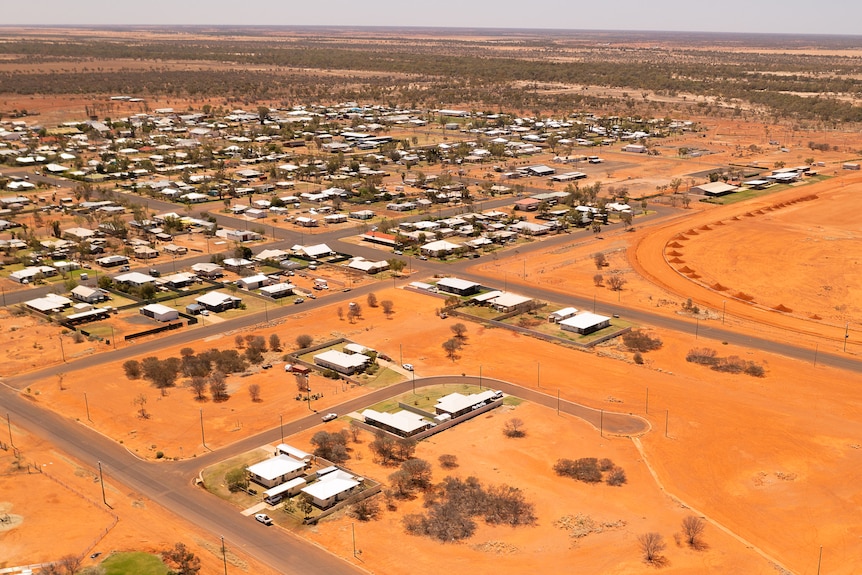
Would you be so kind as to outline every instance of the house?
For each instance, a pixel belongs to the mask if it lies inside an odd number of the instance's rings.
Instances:
[[[640,144],[628,144],[622,148],[622,152],[637,153],[646,153],[647,150],[645,146]]]
[[[158,257],[159,253],[158,251],[148,246],[140,245],[134,247],[134,257],[137,259],[150,259]]]
[[[482,406],[496,400],[501,399],[499,392],[492,390],[488,390],[475,394],[465,395],[458,393],[453,393],[439,398],[435,406],[435,412],[439,415],[445,414],[455,418],[470,412],[478,406]]]
[[[329,214],[324,217],[324,222],[327,224],[336,224],[346,222],[348,218],[346,214]]]
[[[503,292],[487,302],[502,313],[510,313],[519,310],[528,308],[533,300],[527,297],[511,293]]]
[[[32,282],[38,278],[43,277],[50,277],[58,274],[57,270],[52,266],[32,266],[13,272],[9,275],[9,279],[23,284]]]
[[[568,307],[555,311],[548,315],[548,323],[557,323],[561,321],[569,318],[577,314],[578,310],[573,307]]]
[[[315,227],[318,225],[318,221],[316,219],[303,216],[298,217],[293,221],[298,225],[304,227]]]
[[[250,230],[224,230],[224,238],[230,241],[243,242],[260,240],[262,236],[258,233]]]
[[[297,460],[287,455],[282,454],[250,466],[246,468],[249,479],[257,483],[266,487],[271,488],[298,477],[303,474],[308,465],[305,461]]]
[[[89,239],[95,236],[96,232],[92,230],[85,228],[79,227],[69,228],[70,229],[63,230],[62,235],[64,239],[76,241]]]
[[[577,180],[587,178],[587,174],[580,172],[577,171],[573,172],[569,172],[561,174],[557,174],[550,177],[550,180],[556,182],[568,182]]]
[[[374,274],[379,272],[388,270],[390,266],[388,262],[384,260],[382,261],[371,261],[361,257],[356,257],[351,260],[347,267],[353,269],[369,274]]]
[[[222,262],[225,269],[238,273],[242,270],[251,268],[255,265],[253,261],[242,258],[227,258]]]
[[[191,266],[192,271],[199,277],[210,279],[218,278],[223,276],[224,268],[214,263],[196,263]]]
[[[174,256],[183,255],[188,252],[188,248],[182,246],[178,246],[174,244],[167,244],[163,246],[163,251],[168,254]]]
[[[522,211],[536,211],[541,203],[540,200],[533,198],[523,198],[514,202],[514,209]]]
[[[707,196],[717,197],[732,193],[738,190],[738,186],[731,185],[724,182],[717,181],[702,184],[697,186],[693,186],[689,191],[696,193],[701,193]]]
[[[285,251],[278,249],[264,249],[259,253],[251,258],[256,261],[261,262],[268,260],[277,261],[281,261],[289,257],[289,253]]]
[[[167,287],[174,289],[185,287],[197,281],[197,276],[194,274],[186,272],[181,272],[166,276],[161,278],[161,283]]]
[[[477,283],[452,277],[439,279],[436,285],[439,292],[451,293],[460,296],[465,296],[475,294],[479,292],[481,285]]]
[[[349,213],[350,218],[354,219],[363,220],[368,220],[374,218],[374,211],[365,209],[367,210],[362,210],[354,211]]]
[[[262,274],[255,274],[257,275],[250,276],[237,280],[237,285],[243,289],[252,290],[275,283],[267,276]]]
[[[858,163],[845,163],[842,165],[842,169],[847,170],[856,170],[856,171],[860,170],[860,164]]]
[[[206,310],[214,312],[220,312],[239,307],[242,299],[237,297],[217,291],[212,291],[201,296],[195,299],[195,302],[202,306]]]
[[[325,244],[316,244],[318,245],[306,246],[294,246],[293,251],[299,255],[311,259],[316,259],[321,257],[334,255],[336,253]]]
[[[292,294],[295,287],[292,283],[278,283],[266,286],[260,288],[261,295],[267,296],[273,299],[278,299]]]
[[[360,354],[348,354],[335,350],[329,350],[313,356],[314,363],[319,366],[333,370],[346,375],[350,375],[364,370],[367,364],[371,361],[370,357]]]
[[[412,412],[401,410],[393,413],[379,412],[372,409],[366,409],[360,414],[363,416],[365,423],[402,437],[410,437],[428,429],[432,426],[432,422],[421,415]]]
[[[424,255],[432,257],[441,257],[452,253],[458,250],[462,250],[465,248],[461,245],[444,240],[439,240],[424,244],[420,248],[420,252]]]
[[[130,286],[139,288],[144,285],[156,282],[156,278],[149,275],[138,272],[129,272],[131,273],[122,274],[114,277],[114,281],[118,283],[127,284]]]
[[[509,230],[517,232],[524,235],[534,236],[547,234],[551,229],[551,227],[546,225],[525,221],[520,221],[509,226]]]
[[[115,267],[128,264],[129,262],[129,258],[125,256],[117,255],[112,255],[110,256],[103,257],[95,260],[98,265],[102,267]]]
[[[71,290],[71,295],[74,299],[91,304],[106,300],[107,298],[106,294],[101,290],[88,287],[89,286],[80,285]]]
[[[311,499],[312,503],[319,508],[324,509],[329,508],[337,502],[346,498],[361,486],[361,478],[356,478],[352,475],[339,469],[321,476],[316,482],[301,489],[301,493],[308,495]]]
[[[364,241],[375,243],[392,247],[397,247],[398,243],[395,235],[375,231],[371,231],[359,236]]]
[[[558,322],[562,330],[575,332],[582,335],[586,335],[610,326],[610,318],[589,312],[583,312]]]
[[[155,303],[140,308],[140,314],[155,319],[156,321],[165,322],[172,321],[178,319],[178,312],[177,310],[164,305]]]
[[[46,314],[59,312],[71,306],[72,300],[65,297],[50,293],[43,297],[30,300],[25,302],[25,305],[30,308]]]

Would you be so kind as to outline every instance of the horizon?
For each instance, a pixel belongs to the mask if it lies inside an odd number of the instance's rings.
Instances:
[[[492,30],[526,30],[540,32],[633,32],[831,36],[861,36],[858,23],[862,18],[862,4],[848,4],[835,0],[823,0],[815,11],[801,0],[765,0],[755,3],[744,0],[725,0],[720,10],[680,0],[660,0],[647,4],[637,0],[617,0],[611,10],[595,5],[561,7],[555,0],[535,0],[526,14],[521,5],[509,0],[498,0],[491,9],[481,3],[465,3],[454,0],[439,0],[432,11],[411,10],[395,0],[369,0],[360,11],[348,0],[330,0],[324,12],[315,5],[285,5],[275,0],[253,0],[241,8],[224,0],[191,0],[181,3],[165,0],[150,0],[144,11],[136,4],[117,3],[106,5],[100,0],[80,0],[74,3],[57,0],[37,0],[31,4],[10,6],[4,15],[3,27],[117,27],[262,27],[393,28]]]

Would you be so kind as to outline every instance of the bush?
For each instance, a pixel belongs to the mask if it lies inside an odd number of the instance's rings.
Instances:
[[[140,363],[136,360],[128,360],[123,363],[123,368],[125,372],[126,377],[133,380],[141,378],[142,372]]]
[[[657,337],[652,337],[648,334],[640,330],[632,330],[622,335],[623,342],[630,351],[645,352],[660,349],[662,345],[661,339]]]
[[[351,506],[349,513],[351,516],[361,521],[369,521],[378,517],[380,510],[379,504],[376,499],[372,497],[368,497],[357,502]]]
[[[639,352],[635,352],[633,356],[633,359],[634,363],[640,365],[644,364],[644,360],[642,354]]]
[[[708,348],[693,348],[686,354],[686,361],[703,365],[713,365],[717,360],[716,355],[717,355],[715,350]]]
[[[449,454],[444,454],[439,456],[438,460],[442,468],[447,469],[452,469],[458,467],[457,456]]]
[[[570,477],[579,481],[590,483],[597,483],[602,481],[602,475],[597,458],[582,458],[577,460],[561,459],[554,465],[554,470],[558,475]]]
[[[161,451],[157,451],[156,454],[156,459],[160,459],[164,458],[164,453]]]
[[[305,334],[301,334],[296,337],[296,343],[299,348],[304,349],[310,346],[313,341],[312,335]]]
[[[607,476],[605,480],[606,484],[610,486],[619,486],[627,483],[627,478],[624,470],[618,467],[614,467]]]
[[[748,375],[756,377],[765,377],[765,371],[763,367],[752,362],[748,362],[744,371]]]

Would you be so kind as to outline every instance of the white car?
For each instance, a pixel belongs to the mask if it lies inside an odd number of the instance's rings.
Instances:
[[[322,420],[323,422],[327,422],[332,421],[338,418],[338,417],[337,413],[328,413],[322,416]]]
[[[261,513],[259,513],[254,516],[257,521],[265,525],[272,525],[272,520],[267,514]]]
[[[408,371],[414,371],[414,367],[413,365],[408,363],[403,363],[405,364],[402,364],[403,369],[407,370]]]

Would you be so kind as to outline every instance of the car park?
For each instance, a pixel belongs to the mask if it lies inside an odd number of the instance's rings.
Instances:
[[[259,513],[254,516],[257,521],[265,525],[272,525],[272,520],[267,514],[261,513]]]
[[[328,413],[322,416],[322,420],[323,422],[327,422],[332,421],[338,418],[338,415],[335,413]]]

